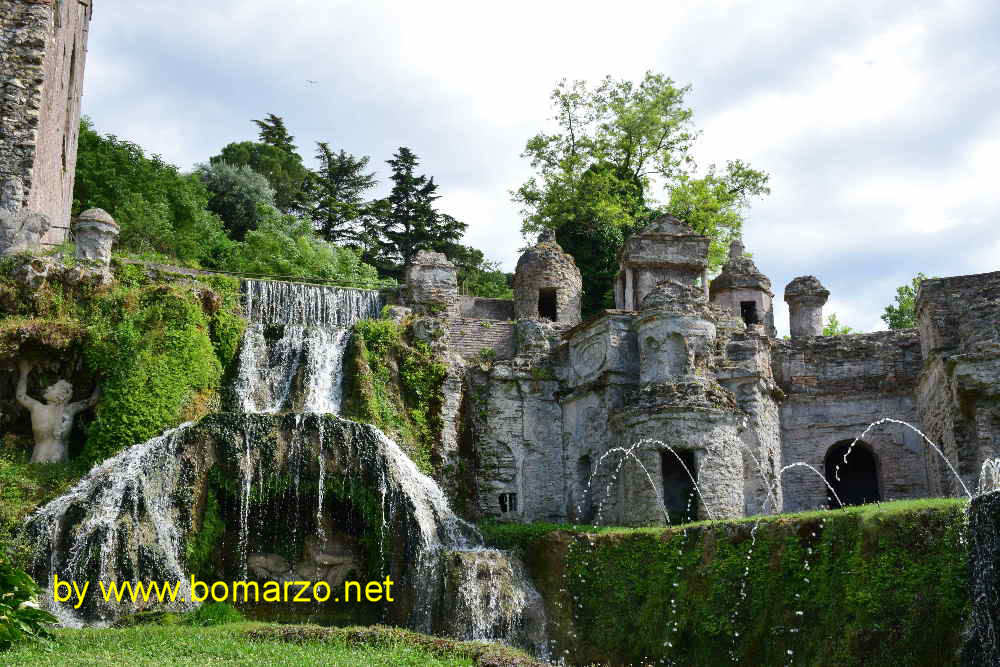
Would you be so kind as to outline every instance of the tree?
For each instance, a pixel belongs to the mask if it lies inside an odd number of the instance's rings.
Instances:
[[[308,209],[309,201],[305,190],[310,171],[305,166],[293,143],[294,137],[289,135],[282,119],[270,113],[266,119],[252,121],[259,127],[259,142],[248,141],[231,143],[222,149],[221,154],[210,157],[210,163],[225,162],[234,166],[247,166],[266,178],[274,191],[274,205],[283,213],[298,213]]]
[[[840,323],[837,317],[836,313],[831,313],[823,330],[823,336],[836,336],[854,333],[852,328]]]
[[[294,143],[294,137],[289,134],[282,118],[270,112],[264,120],[253,120],[252,122],[259,127],[259,137],[261,142],[268,145],[273,146],[289,154],[297,154],[297,149]]]
[[[656,214],[669,211],[712,239],[711,263],[715,269],[724,261],[727,242],[739,231],[743,211],[752,197],[767,193],[767,176],[738,161],[729,163],[725,172],[719,175],[713,166],[703,178],[692,177],[694,163],[689,152],[697,135],[692,126],[692,111],[683,104],[690,87],[676,87],[672,79],[649,71],[638,85],[608,77],[592,90],[583,82],[559,82],[552,94],[559,131],[553,134],[540,133],[529,140],[523,154],[537,173],[512,194],[524,214],[522,231],[526,236],[547,227],[557,230],[557,240],[575,259],[584,279],[584,314],[610,305],[614,277],[617,272],[617,255],[628,235],[650,221]],[[657,209],[651,193],[661,188],[672,195],[665,209]]]
[[[326,142],[318,142],[316,156],[320,166],[308,181],[307,188],[312,207],[309,214],[319,235],[331,242],[348,242],[357,241],[360,233],[357,226],[364,212],[364,199],[362,195],[376,185],[375,173],[364,173],[370,158],[366,156],[356,158],[342,150],[335,154]]]
[[[376,269],[362,261],[357,251],[331,244],[317,237],[310,220],[280,213],[274,209],[263,209],[264,214],[257,228],[247,232],[245,240],[234,248],[227,258],[225,269],[234,272],[318,279],[361,287],[373,287],[381,284]]]
[[[443,252],[457,268],[457,279],[461,293],[472,296],[490,298],[513,299],[512,280],[514,275],[502,272],[500,263],[485,259],[484,253],[477,249],[457,243],[446,243],[435,248],[438,252]]]
[[[206,209],[210,195],[199,177],[193,174],[184,174],[157,155],[147,156],[141,146],[111,135],[102,135],[95,131],[90,120],[85,118],[81,121],[74,191],[73,214],[96,207],[105,209],[115,218],[121,229],[118,244],[118,248],[137,253],[157,253],[190,263],[212,266],[231,244],[224,231],[220,219]]]
[[[206,165],[198,165],[197,172],[211,195],[207,205],[208,209],[219,216],[231,238],[242,241],[247,232],[256,228],[261,218],[261,206],[274,208],[274,192],[266,178],[245,165],[234,166],[222,161]]]
[[[911,284],[898,287],[895,299],[896,305],[891,304],[886,307],[881,318],[891,330],[917,327],[916,310],[916,294],[922,281],[929,278],[922,273],[918,273],[912,280]]]
[[[370,210],[366,233],[369,243],[375,247],[379,268],[390,273],[401,264],[408,264],[418,251],[438,247],[451,242],[456,242],[462,237],[467,225],[446,214],[439,213],[434,207],[434,203],[440,196],[436,194],[438,186],[432,178],[414,173],[419,161],[417,157],[409,148],[400,147],[392,159],[387,161],[392,168],[392,180],[394,185],[388,197],[374,203]]]
[[[769,178],[765,173],[751,169],[747,164],[737,160],[728,162],[723,173],[717,173],[715,165],[710,166],[706,175],[700,178],[693,178],[687,175],[680,176],[671,190],[666,212],[688,223],[695,231],[710,238],[709,261],[709,270],[717,270],[726,261],[730,242],[740,236],[744,212],[752,198],[770,193],[767,183]]]

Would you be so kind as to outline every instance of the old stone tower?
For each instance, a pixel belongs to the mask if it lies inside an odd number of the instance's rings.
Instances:
[[[83,78],[87,49],[88,31],[92,13],[92,0],[0,0],[0,212],[6,212],[4,252],[11,246],[54,245],[65,241],[68,232],[74,180]]]

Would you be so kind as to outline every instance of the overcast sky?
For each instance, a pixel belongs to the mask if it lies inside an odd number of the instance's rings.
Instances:
[[[700,165],[740,158],[771,174],[772,196],[752,206],[743,237],[759,268],[772,279],[779,331],[788,332],[783,287],[796,275],[815,274],[832,293],[826,310],[863,332],[885,328],[879,317],[898,287],[918,272],[942,276],[1000,270],[1000,190],[995,176],[1000,147],[1000,4],[994,0],[943,2],[902,1],[610,2],[406,2],[311,0],[97,0],[91,32],[83,108],[99,130],[130,139],[187,170],[230,142],[256,138],[251,119],[273,113],[284,117],[303,154],[311,158],[315,140],[370,158],[383,181],[388,173],[385,162],[401,144],[413,149],[440,185],[440,208],[469,224],[466,241],[512,269],[522,241],[519,212],[508,194],[531,174],[521,153],[528,137],[550,126],[550,91],[559,79],[639,78],[649,69],[694,87],[688,99],[703,135],[695,152]]]

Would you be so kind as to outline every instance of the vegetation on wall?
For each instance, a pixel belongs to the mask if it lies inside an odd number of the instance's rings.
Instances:
[[[954,662],[968,605],[964,502],[956,500],[904,501],[842,510],[727,522],[715,522],[670,529],[604,529],[603,534],[553,533],[554,526],[487,526],[484,531],[490,542],[523,551],[541,587],[565,588],[563,604],[574,611],[569,621],[579,642],[571,649],[575,660],[626,663],[664,660],[690,665],[751,664],[854,665],[863,659],[865,665],[940,665]]]
[[[396,440],[424,473],[431,473],[434,461],[433,456],[441,430],[442,389],[447,370],[445,365],[436,358],[430,346],[423,341],[413,340],[402,326],[391,320],[362,320],[355,325],[346,363],[347,389],[345,395],[344,416],[377,426]]]
[[[895,304],[891,304],[885,307],[884,312],[881,318],[891,331],[917,327],[916,308],[916,295],[922,281],[930,278],[921,272],[916,275],[909,284],[898,287],[896,291]],[[937,277],[929,277],[933,279]]]
[[[159,282],[148,277],[141,265],[119,264],[114,267],[116,283],[106,286],[51,279],[31,290],[11,275],[24,259],[12,258],[0,263],[0,362],[10,368],[17,357],[36,361],[31,386],[41,387],[70,372],[78,394],[89,393],[91,384],[99,384],[103,393],[94,411],[79,416],[70,443],[71,460],[65,464],[29,464],[32,442],[28,415],[14,404],[0,456],[0,543],[12,547],[14,559],[27,559],[26,546],[15,542],[18,523],[34,508],[66,491],[92,464],[190,419],[195,419],[217,408],[224,371],[234,361],[244,326],[236,279],[218,276],[196,281]]]

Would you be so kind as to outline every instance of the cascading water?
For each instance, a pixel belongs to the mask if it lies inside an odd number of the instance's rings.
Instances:
[[[540,598],[517,561],[504,552],[483,548],[479,532],[452,513],[441,487],[421,472],[402,449],[375,427],[333,417],[340,409],[343,356],[353,322],[378,315],[381,304],[378,292],[263,281],[246,281],[243,289],[248,326],[242,347],[234,393],[239,414],[214,415],[133,447],[97,467],[71,491],[37,511],[26,523],[37,544],[35,574],[41,579],[92,581],[187,581],[185,549],[206,491],[210,470],[236,483],[230,521],[239,524],[233,572],[246,579],[251,543],[259,541],[265,503],[278,508],[283,539],[294,547],[304,536],[295,533],[307,517],[320,545],[326,543],[324,495],[329,484],[339,480],[348,500],[373,498],[378,512],[367,517],[369,536],[377,534],[380,572],[392,575],[404,590],[403,614],[389,615],[417,630],[443,632],[459,638],[506,642],[544,651],[544,617]],[[66,623],[107,622],[127,613],[158,605],[104,603],[94,600],[75,612],[67,605],[53,605]],[[189,588],[184,582],[174,609],[188,608]],[[300,507],[307,485],[317,497],[317,504]],[[302,576],[295,568],[288,575]]]
[[[248,280],[242,284],[248,327],[243,342],[234,390],[238,409],[244,413],[276,413],[286,411],[339,414],[341,405],[342,391],[342,364],[352,325],[362,319],[377,317],[381,306],[380,296],[376,291],[268,281]]]

